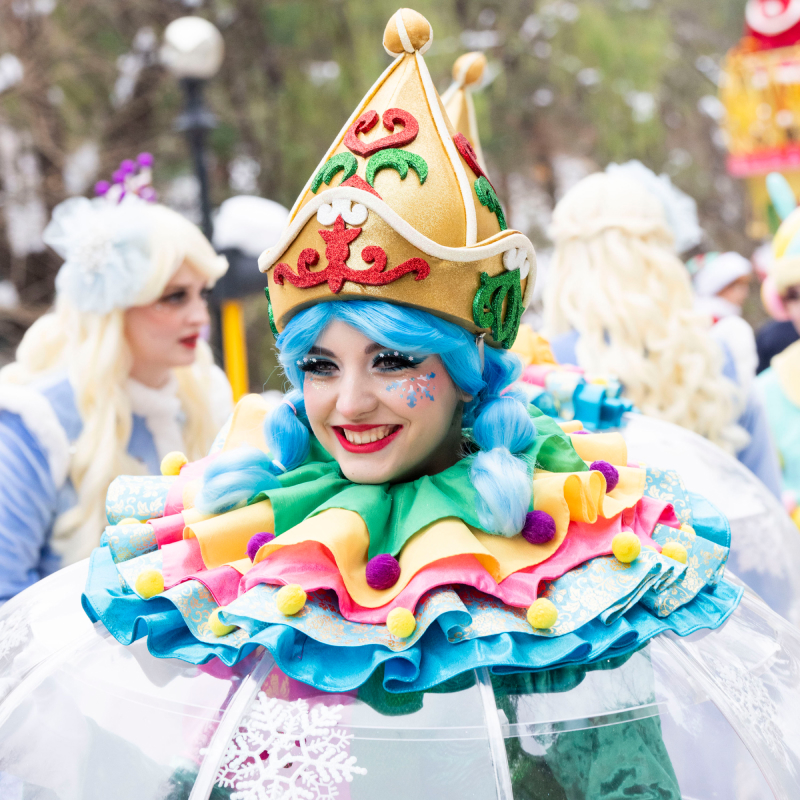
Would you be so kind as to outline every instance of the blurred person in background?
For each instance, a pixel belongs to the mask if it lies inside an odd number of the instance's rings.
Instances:
[[[686,266],[690,273],[695,294],[695,308],[701,313],[709,315],[712,322],[711,334],[730,354],[736,374],[736,381],[745,394],[750,391],[758,363],[755,335],[751,326],[742,317],[742,308],[749,294],[753,273],[753,267],[749,259],[735,252],[709,252],[690,259]]]
[[[64,260],[57,276],[55,307],[32,325],[19,345],[15,362],[0,370],[0,603],[60,567],[89,555],[105,525],[104,504],[109,483],[121,473],[158,474],[161,459],[171,451],[184,451],[190,460],[203,457],[232,408],[232,390],[201,335],[209,322],[205,293],[227,271],[227,261],[218,254],[196,226],[169,208],[141,198],[154,195],[139,189],[93,199],[74,197],[57,206],[43,238]]]
[[[661,198],[643,182],[622,171],[592,174],[568,191],[554,210],[552,234],[555,244],[551,275],[545,291],[545,330],[557,361],[618,377],[626,395],[641,412],[686,427],[731,451],[766,484],[773,493],[780,496],[780,474],[764,410],[755,393],[746,394],[737,386],[734,361],[711,337],[707,320],[695,310],[689,273],[675,253],[674,239]]]

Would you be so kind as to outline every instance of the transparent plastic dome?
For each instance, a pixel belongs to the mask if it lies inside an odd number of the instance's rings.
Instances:
[[[727,517],[731,525],[732,541],[727,568],[758,594],[766,603],[796,625],[800,626],[800,533],[785,511],[781,503],[754,474],[733,457],[706,439],[682,427],[636,413],[624,414],[621,432],[627,442],[629,461],[658,465],[660,468],[676,470],[691,491],[701,494]]]
[[[89,564],[83,561],[33,586],[0,609],[0,798],[79,800],[286,799],[392,800],[396,798],[568,800],[629,797],[690,800],[800,798],[800,633],[749,591],[724,626],[683,639],[663,634],[638,651],[587,668],[570,668],[520,675],[495,676],[485,669],[471,672],[429,693],[387,695],[378,679],[350,694],[325,694],[285,677],[261,649],[232,669],[215,661],[203,666],[153,658],[142,640],[129,647],[120,646],[102,626],[90,624],[79,604]]]

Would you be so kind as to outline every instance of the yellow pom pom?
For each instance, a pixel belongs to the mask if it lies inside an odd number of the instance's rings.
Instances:
[[[527,620],[534,629],[541,630],[552,628],[555,624],[558,618],[558,611],[554,604],[549,600],[545,598],[537,598],[529,608],[527,614]]]
[[[169,452],[162,460],[160,468],[162,475],[169,476],[178,476],[182,467],[188,463],[187,457],[181,452],[177,451]]]
[[[627,531],[615,535],[612,541],[612,551],[615,557],[622,563],[631,563],[639,556],[641,549],[641,543],[639,539],[633,532]]]
[[[142,524],[142,522],[135,518],[126,518],[117,523],[119,525]]]
[[[214,636],[221,637],[226,635],[236,630],[236,626],[225,624],[219,618],[219,612],[223,609],[219,607],[214,609],[209,616],[208,623],[210,629]]]
[[[795,525],[800,529],[800,505],[795,508],[792,512],[790,516]]]
[[[685,523],[682,523],[679,527],[680,530],[690,535],[690,536],[694,536],[696,533],[692,526]]]
[[[278,592],[276,596],[276,604],[279,612],[287,616],[291,616],[296,614],[304,607],[307,597],[305,592],[299,584],[291,584],[282,587]]]
[[[416,621],[414,616],[408,609],[401,607],[396,607],[389,612],[386,623],[389,631],[393,636],[403,639],[410,637],[414,632],[416,628]]]
[[[688,560],[688,554],[686,548],[681,543],[674,541],[669,541],[662,548],[661,555],[673,559],[682,563],[686,564]]]
[[[145,599],[146,599],[162,593],[164,590],[164,580],[161,571],[152,568],[142,571],[137,577],[135,583],[135,591]]]

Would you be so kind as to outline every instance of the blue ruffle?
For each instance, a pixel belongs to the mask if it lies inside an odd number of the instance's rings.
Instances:
[[[146,635],[149,651],[158,658],[178,658],[198,665],[216,657],[230,667],[261,645],[269,650],[279,667],[289,676],[324,691],[341,692],[358,688],[383,664],[385,689],[391,692],[423,691],[474,668],[486,666],[498,674],[543,670],[561,666],[588,664],[634,650],[659,633],[671,630],[682,637],[700,629],[714,629],[724,622],[738,603],[742,590],[724,581],[699,593],[692,601],[661,620],[638,603],[609,625],[595,619],[569,634],[550,638],[514,633],[505,633],[450,643],[439,625],[431,625],[415,645],[397,653],[380,646],[337,647],[322,643],[289,626],[273,623],[239,647],[201,642],[192,635],[178,609],[166,597],[156,597],[146,601],[123,589],[107,546],[93,552],[87,586],[81,602],[92,621],[101,620],[116,639],[126,645]]]

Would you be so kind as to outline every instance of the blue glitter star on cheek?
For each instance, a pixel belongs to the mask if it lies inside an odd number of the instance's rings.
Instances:
[[[386,387],[386,391],[398,391],[400,395],[401,399],[405,400],[409,408],[415,408],[420,399],[427,399],[434,402],[434,396],[435,386],[431,386],[430,382],[437,376],[432,372],[424,376],[407,378],[393,382]]]

